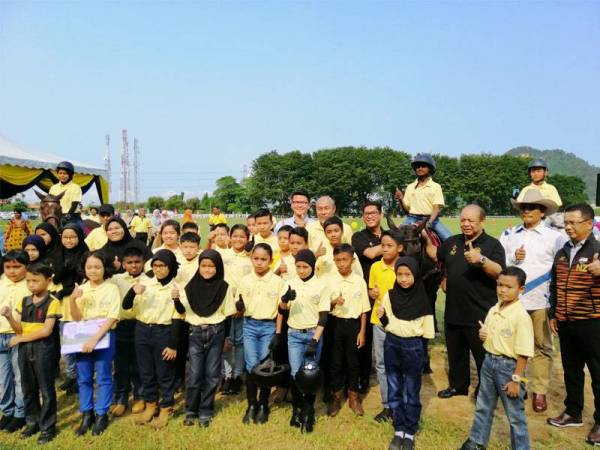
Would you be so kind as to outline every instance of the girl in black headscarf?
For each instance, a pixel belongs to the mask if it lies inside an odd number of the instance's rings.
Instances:
[[[58,231],[50,223],[42,222],[35,227],[35,234],[40,236],[43,238],[46,245],[46,261],[52,268],[55,272],[61,268],[63,263],[62,260],[62,253],[60,237]]]
[[[207,249],[200,254],[198,270],[185,287],[185,295],[182,300],[186,310],[185,320],[189,325],[189,348],[190,372],[186,386],[186,417],[183,425],[192,426],[197,418],[201,427],[207,427],[214,415],[214,400],[221,376],[223,345],[229,328],[230,316],[236,312],[232,292],[224,278],[224,268],[222,259],[218,251]]]
[[[29,235],[24,239],[22,243],[22,247],[28,254],[30,263],[37,262],[41,262],[45,261],[46,255],[46,245],[44,240],[41,236],[37,235]]]
[[[108,241],[100,250],[114,265],[117,274],[124,272],[122,265],[123,255],[126,248],[134,246],[140,249],[144,252],[144,259],[148,260],[152,255],[150,251],[144,243],[132,237],[124,220],[119,217],[111,217],[105,224]]]
[[[376,312],[386,332],[384,344],[384,358],[388,387],[388,402],[392,412],[395,433],[390,447],[399,448],[414,448],[414,437],[417,431],[421,412],[420,393],[422,372],[426,361],[426,348],[423,344],[423,338],[432,339],[435,335],[433,312],[420,274],[418,261],[411,257],[401,257],[395,262],[396,280],[393,288],[385,294],[381,305]]]

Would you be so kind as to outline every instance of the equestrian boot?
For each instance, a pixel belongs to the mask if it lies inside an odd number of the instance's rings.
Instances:
[[[301,433],[309,433],[313,432],[315,423],[315,416],[314,403],[316,396],[314,395],[303,395],[303,403],[301,425]]]
[[[85,411],[82,415],[80,424],[75,433],[78,436],[82,436],[88,432],[93,426],[95,421],[95,416],[94,411]]]
[[[359,394],[355,391],[349,390],[348,392],[349,402],[349,406],[352,411],[358,416],[362,416],[364,415],[364,411],[362,405],[362,401]]]
[[[331,395],[331,399],[327,407],[327,415],[331,417],[335,417],[339,412],[342,405],[341,405],[343,393],[342,389],[337,391],[333,391]]]
[[[290,421],[290,426],[300,428],[302,424],[301,420],[302,414],[302,395],[296,386],[293,380],[291,385],[292,403],[292,408],[293,406],[292,415]]]
[[[138,416],[135,420],[136,425],[143,425],[150,422],[158,413],[158,406],[156,402],[148,402],[145,409],[143,413]]]

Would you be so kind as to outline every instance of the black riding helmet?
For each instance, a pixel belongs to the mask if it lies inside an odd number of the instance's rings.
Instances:
[[[321,371],[317,362],[309,360],[305,360],[295,376],[295,381],[296,385],[302,394],[309,395],[315,395],[321,384]]]
[[[68,161],[63,161],[57,164],[56,170],[63,170],[67,171],[70,175],[73,175],[75,171],[73,164]]]
[[[418,153],[412,158],[411,165],[414,171],[416,164],[425,164],[430,167],[431,174],[434,174],[436,169],[436,163],[432,156],[428,153]]]
[[[257,385],[262,388],[268,388],[281,385],[288,379],[290,372],[290,366],[287,364],[277,364],[270,354],[251,369],[251,374]]]
[[[529,162],[528,167],[528,172],[533,168],[543,168],[548,171],[548,165],[546,161],[542,158],[538,157],[536,157]]]

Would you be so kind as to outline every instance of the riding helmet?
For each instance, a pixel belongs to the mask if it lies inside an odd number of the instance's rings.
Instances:
[[[416,165],[419,163],[428,165],[430,168],[432,174],[435,173],[436,167],[436,163],[432,156],[428,153],[417,153],[413,158],[411,162],[411,165],[414,171]]]

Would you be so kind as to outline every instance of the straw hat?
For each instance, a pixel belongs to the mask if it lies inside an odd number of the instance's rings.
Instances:
[[[511,199],[511,202],[516,209],[520,209],[520,205],[525,204],[537,204],[545,207],[544,215],[547,216],[554,214],[558,209],[558,205],[552,200],[544,197],[541,192],[537,189],[529,189],[524,194],[521,201]]]

